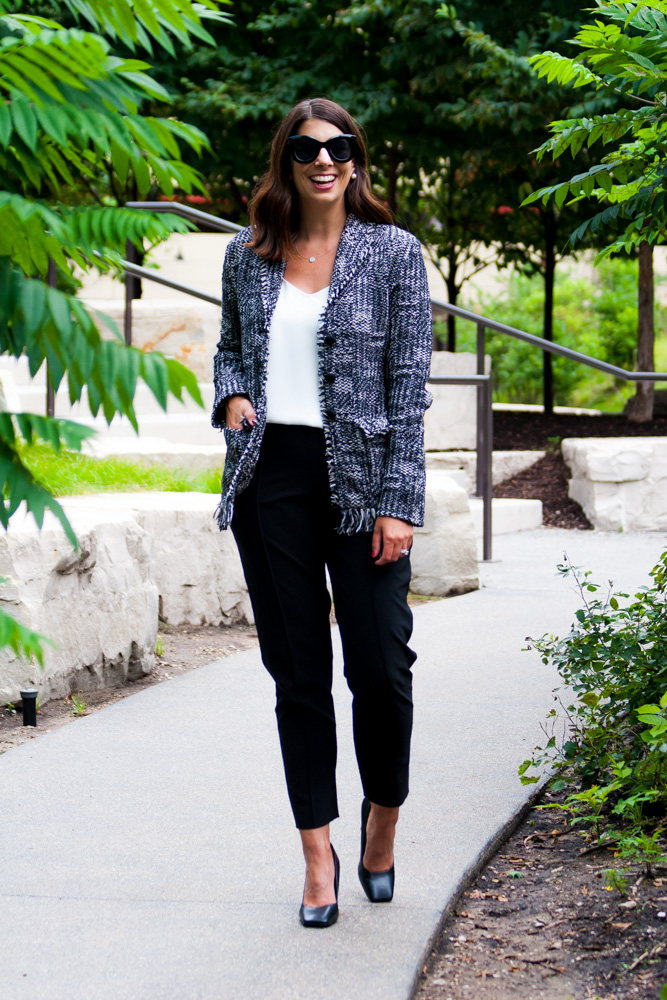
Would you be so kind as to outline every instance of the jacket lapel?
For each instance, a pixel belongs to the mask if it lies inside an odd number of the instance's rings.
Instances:
[[[284,273],[286,268],[286,261],[263,261],[257,257],[256,258],[260,271],[260,286],[262,303],[264,314],[264,333],[268,334],[270,323],[278,298]]]
[[[349,214],[346,220],[337,249],[331,280],[327,306],[336,300],[348,284],[368,260],[375,233],[375,226]],[[264,332],[268,333],[270,323],[278,298],[287,262],[285,260],[272,262],[263,261],[256,257],[257,264],[259,268],[261,295],[264,314]]]
[[[327,306],[336,300],[348,284],[365,264],[369,257],[375,231],[375,226],[365,222],[350,214],[347,218],[338,246],[333,269]]]

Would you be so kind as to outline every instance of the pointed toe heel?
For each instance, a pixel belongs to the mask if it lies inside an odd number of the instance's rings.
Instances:
[[[364,798],[361,811],[361,851],[358,872],[360,882],[369,901],[373,903],[391,902],[394,893],[395,871],[393,863],[387,871],[376,872],[367,870],[363,863],[366,846],[366,831],[371,805],[369,800]]]
[[[332,845],[330,845],[334,863],[334,890],[336,899],[335,903],[317,907],[307,906],[302,902],[299,912],[299,918],[302,926],[312,928],[323,928],[331,926],[336,923],[339,914],[338,903],[338,897],[340,873],[340,863],[337,855]]]

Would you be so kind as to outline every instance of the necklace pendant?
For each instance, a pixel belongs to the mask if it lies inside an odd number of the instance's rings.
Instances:
[[[311,263],[315,262],[316,258],[315,256],[312,256],[308,258]]]

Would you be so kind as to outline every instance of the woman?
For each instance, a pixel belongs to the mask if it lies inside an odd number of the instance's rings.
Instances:
[[[371,192],[364,141],[355,120],[335,102],[319,99],[300,102],[283,120],[272,143],[269,169],[257,186],[250,208],[251,226],[231,240],[224,263],[222,330],[214,365],[214,426],[224,427],[228,449],[217,516],[221,530],[230,525],[237,542],[255,616],[263,662],[276,682],[278,726],[289,796],[307,867],[300,918],[305,927],[329,927],[338,917],[339,862],[329,839],[329,823],[338,816],[335,779],[336,735],[332,694],[332,657],[325,566],[329,573],[343,647],[346,679],[353,695],[354,742],[364,793],[359,878],[372,902],[390,901],[394,886],[393,843],[399,808],[407,796],[411,723],[412,616],[407,604],[413,526],[423,524],[425,477],[422,416],[431,399],[425,388],[431,353],[431,309],[423,259],[418,241],[393,225],[390,214]]]

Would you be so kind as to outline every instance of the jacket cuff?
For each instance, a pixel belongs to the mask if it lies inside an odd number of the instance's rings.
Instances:
[[[418,500],[413,504],[408,507],[398,506],[390,502],[381,502],[378,506],[376,512],[376,516],[392,517],[403,521],[415,527],[422,527],[424,523],[424,503]]]
[[[249,397],[248,395],[245,383],[241,378],[234,379],[230,378],[221,383],[216,385],[216,391],[214,403],[212,410],[211,422],[213,426],[222,429],[226,426],[225,411],[225,404],[227,399],[231,396],[237,395]]]

